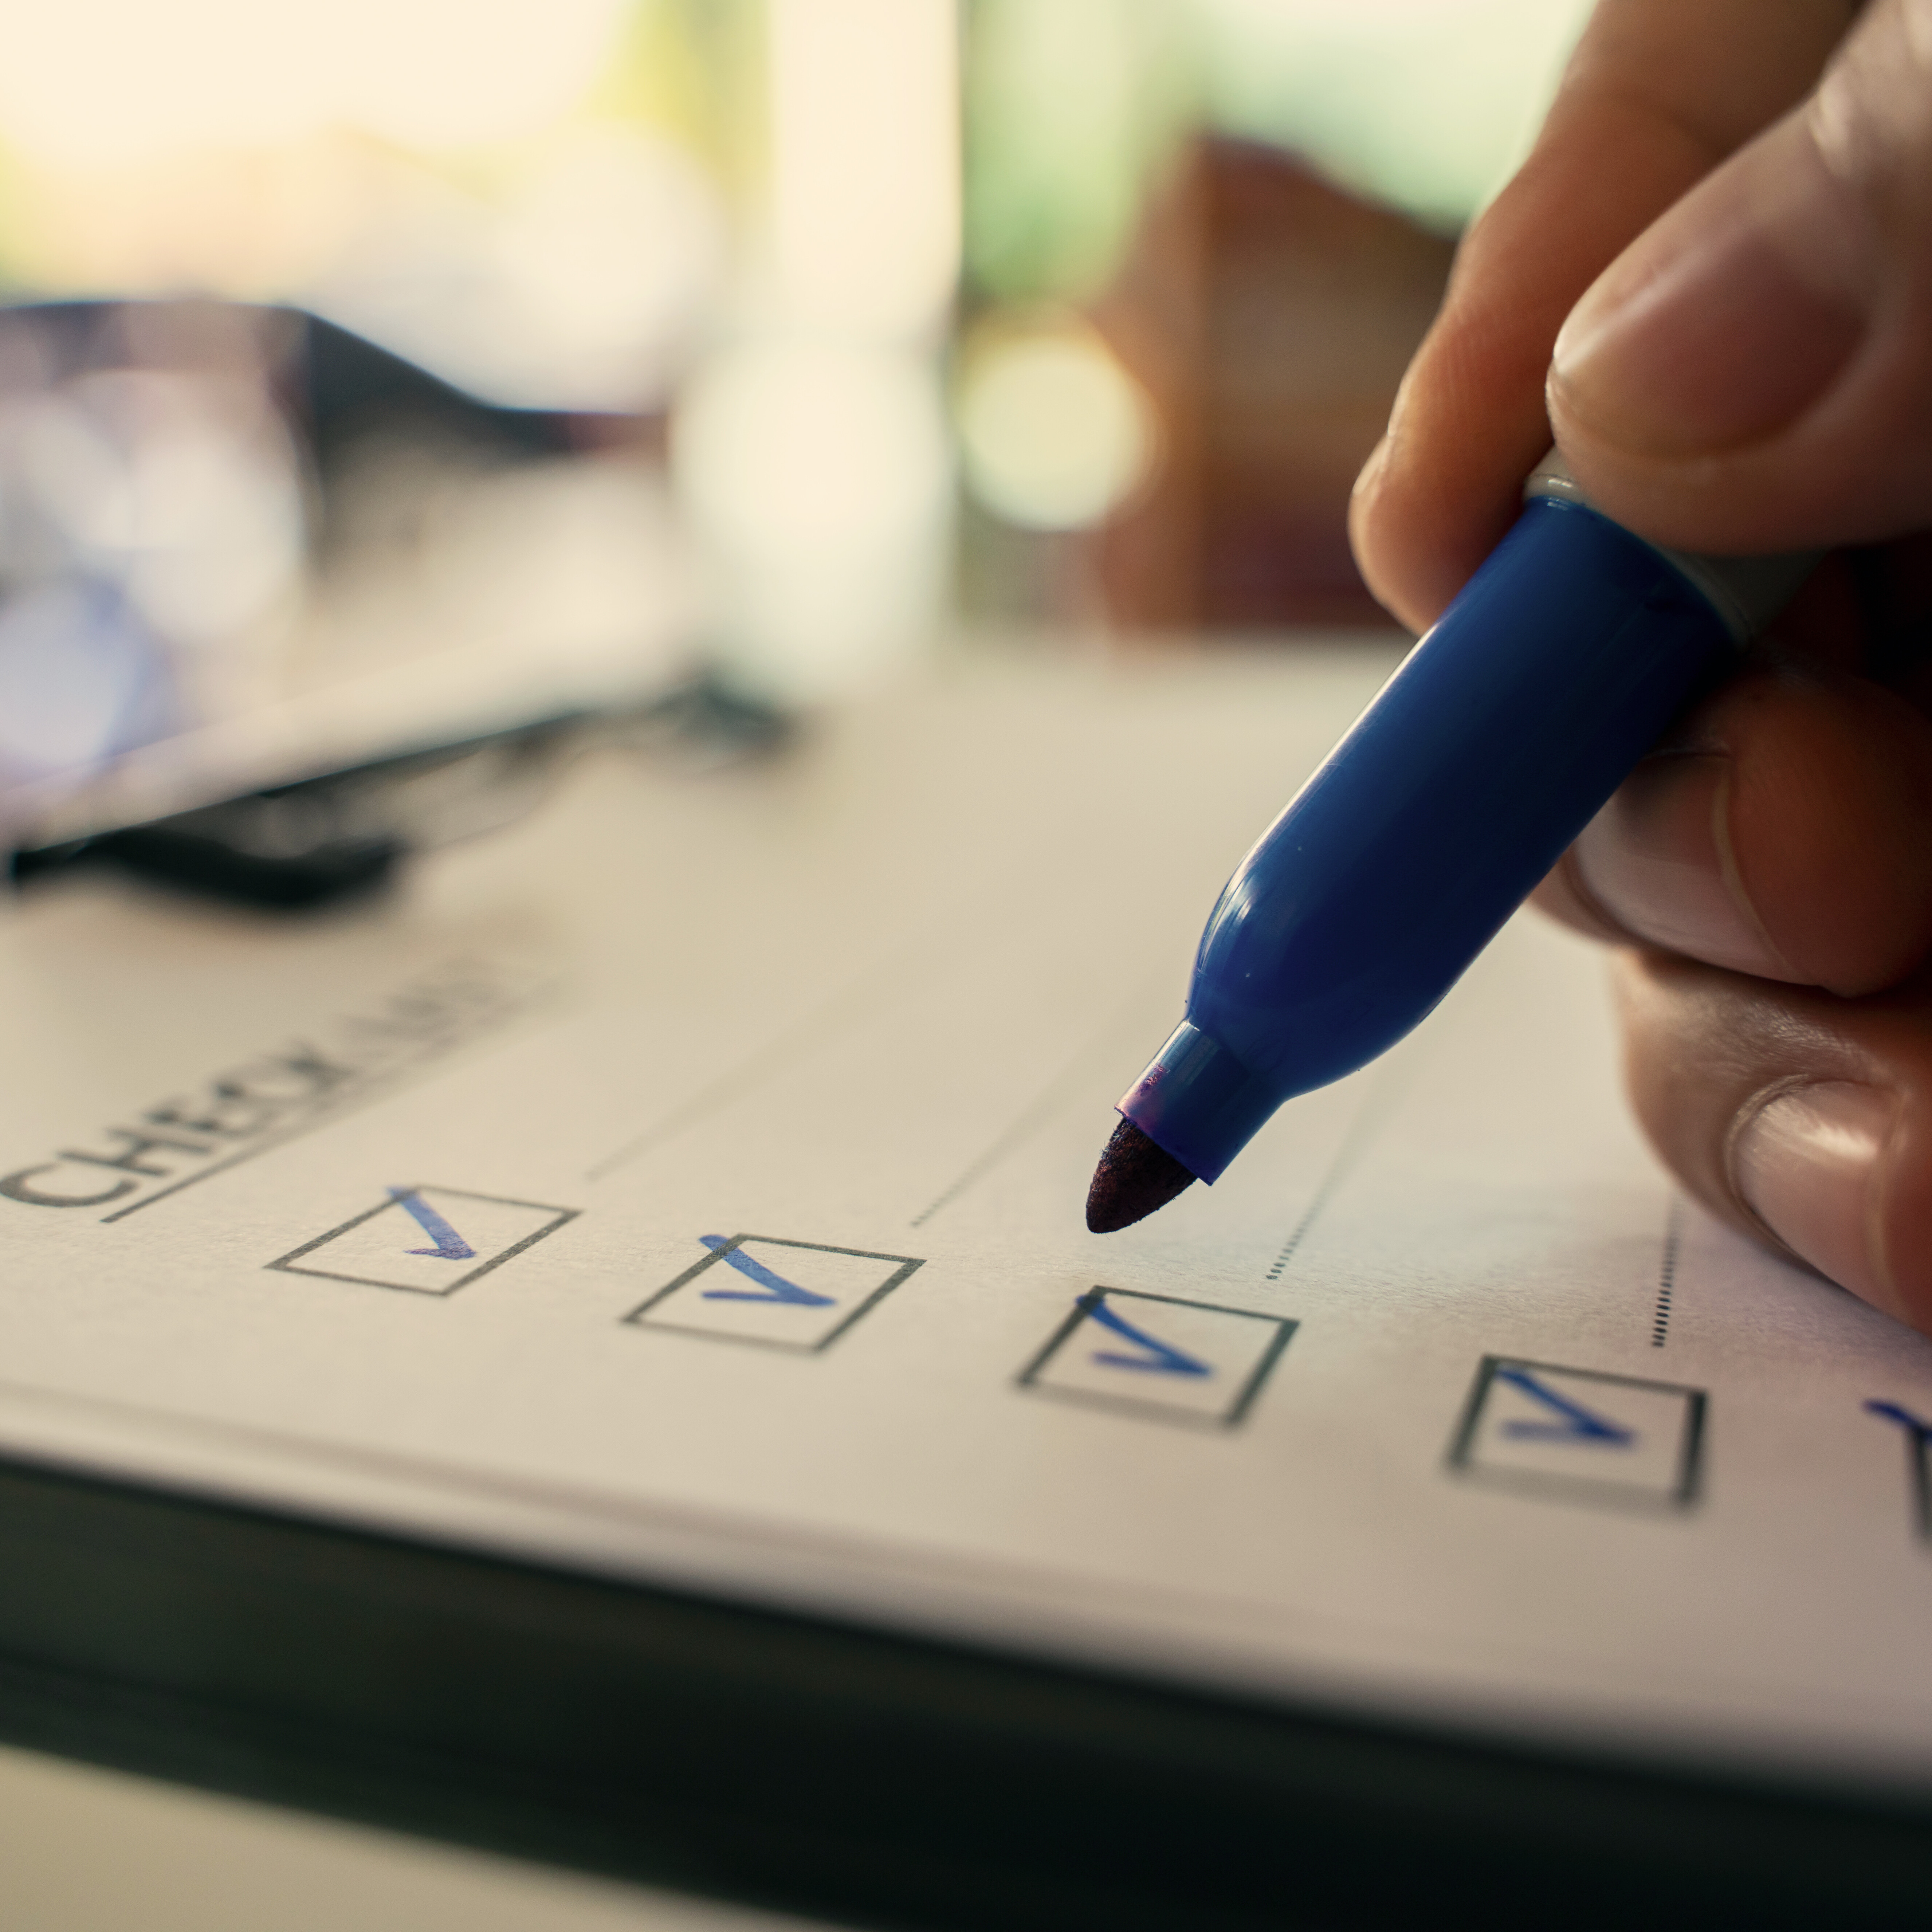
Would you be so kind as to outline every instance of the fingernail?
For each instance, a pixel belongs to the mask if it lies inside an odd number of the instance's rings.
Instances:
[[[1862,338],[1876,278],[1868,222],[1795,128],[1728,172],[1714,178],[1634,244],[1586,294],[1567,320],[1553,350],[1550,402],[1568,428],[1638,453],[1680,457],[1720,450],[1768,434],[1792,419],[1826,389]]]
[[[1765,977],[1792,981],[1798,976],[1773,945],[1750,904],[1732,854],[1728,828],[1730,761],[1720,754],[1665,754],[1642,763],[1576,842],[1575,862],[1582,885],[1600,910],[1634,938],[1716,965]]]
[[[1876,1238],[1877,1168],[1897,1116],[1897,1102],[1890,1093],[1858,1082],[1818,1082],[1782,1093],[1763,1106],[1736,1138],[1731,1152],[1732,1176],[1738,1193],[1767,1228],[1790,1250],[1826,1276],[1888,1313],[1904,1318],[1904,1310],[1884,1270],[1881,1241]]]

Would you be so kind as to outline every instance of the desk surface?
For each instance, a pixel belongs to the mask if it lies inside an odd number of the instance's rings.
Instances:
[[[0,1748],[0,1852],[8,1932],[801,1932],[803,1922],[584,1877],[201,1792],[20,1750]]]

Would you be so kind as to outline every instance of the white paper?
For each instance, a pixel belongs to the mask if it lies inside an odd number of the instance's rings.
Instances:
[[[1932,1778],[1932,1556],[1922,1514],[1932,1346],[1678,1204],[1623,1111],[1598,955],[1532,918],[1516,922],[1431,1022],[1371,1070],[1286,1108],[1222,1181],[1114,1237],[1088,1235],[1080,1210],[1113,1103],[1177,1018],[1192,940],[1226,873],[1373,688],[1387,658],[1314,653],[1128,668],[971,663],[824,728],[787,762],[700,778],[604,761],[529,826],[427,863],[398,900],[330,920],[275,923],[94,885],[25,902],[0,931],[0,1017],[10,1079],[0,1123],[0,1450],[552,1562],[1289,1700],[1582,1742],[1921,1784]]]

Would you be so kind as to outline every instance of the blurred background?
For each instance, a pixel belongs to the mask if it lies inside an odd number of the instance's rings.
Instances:
[[[0,0],[0,834],[15,856],[74,850],[85,836],[362,761],[506,733],[513,774],[546,721],[633,715],[692,688],[770,720],[835,703],[976,643],[1198,650],[1385,626],[1348,560],[1346,500],[1442,291],[1457,234],[1526,147],[1586,9],[1576,0]],[[118,1925],[133,1886],[157,1928],[393,1924],[752,1932],[751,1916],[526,1875],[448,1851],[350,1832],[0,1753],[10,1923]],[[282,904],[378,875],[392,826],[349,826],[308,880],[262,881],[290,846],[286,794],[196,848],[264,848],[247,891]],[[470,826],[490,774],[436,800]]]
[[[14,840],[50,835],[103,776],[162,772],[175,803],[367,755],[577,710],[622,708],[692,674],[782,710],[836,700],[964,635],[1137,637],[1198,648],[1220,636],[1384,624],[1348,559],[1346,497],[1442,291],[1457,233],[1524,151],[1586,11],[1583,0],[0,0],[0,824]]]

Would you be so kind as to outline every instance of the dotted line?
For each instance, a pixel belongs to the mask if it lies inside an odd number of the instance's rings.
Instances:
[[[1363,1100],[1343,1138],[1335,1159],[1298,1223],[1294,1227],[1264,1279],[1270,1284],[1279,1281],[1312,1224],[1342,1179],[1352,1171],[1375,1134],[1379,1130],[1408,1077],[1406,1062],[1395,1070],[1384,1069]]]
[[[1296,1250],[1330,1192],[1336,1178],[1333,1171],[1315,1196],[1301,1220],[1294,1228],[1264,1278],[1269,1282],[1279,1282]]]
[[[1665,1347],[1673,1295],[1674,1281],[1682,1236],[1682,1202],[1673,1198],[1668,1217],[1658,1298],[1653,1319],[1652,1345],[1654,1348]]]

